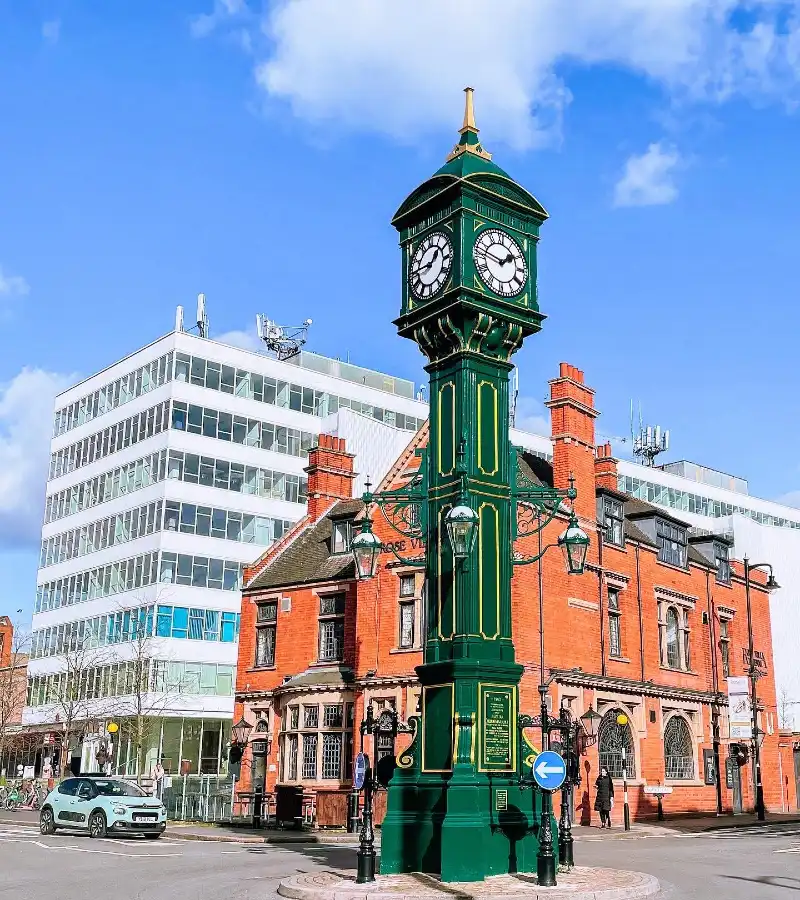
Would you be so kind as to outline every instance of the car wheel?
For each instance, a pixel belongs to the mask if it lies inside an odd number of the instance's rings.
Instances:
[[[161,837],[161,833],[149,833],[144,836],[149,840],[156,840],[160,838]]]
[[[88,825],[90,837],[95,839],[104,838],[107,832],[107,826],[105,814],[101,811],[97,811],[90,814]]]
[[[51,835],[55,833],[56,829],[54,821],[53,811],[49,808],[44,808],[40,814],[40,833],[43,835]]]

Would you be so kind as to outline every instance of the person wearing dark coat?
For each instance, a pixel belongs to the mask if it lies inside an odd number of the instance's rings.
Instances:
[[[601,823],[601,828],[611,828],[611,818],[610,813],[613,806],[614,798],[614,785],[606,767],[602,767],[599,776],[595,781],[596,795],[594,809],[600,813]]]

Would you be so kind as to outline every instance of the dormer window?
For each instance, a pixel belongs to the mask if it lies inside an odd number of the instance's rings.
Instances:
[[[730,584],[731,580],[731,573],[729,553],[729,546],[719,542],[714,542],[714,556],[716,568],[716,582],[722,584]]]
[[[656,519],[656,535],[658,548],[658,561],[682,568],[687,568],[687,529],[661,519]]]
[[[623,507],[620,501],[610,497],[603,497],[603,506],[602,510],[603,518],[603,538],[605,543],[620,547],[624,547],[623,516]]]
[[[331,548],[331,552],[335,554],[344,553],[349,553],[351,549],[352,529],[352,520],[334,521],[333,526]]]

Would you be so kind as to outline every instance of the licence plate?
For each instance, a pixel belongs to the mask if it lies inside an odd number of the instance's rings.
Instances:
[[[153,822],[157,821],[157,815],[153,814],[133,814],[133,821],[138,822]]]

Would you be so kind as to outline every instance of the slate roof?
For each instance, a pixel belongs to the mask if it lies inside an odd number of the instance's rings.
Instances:
[[[329,550],[334,519],[351,516],[355,517],[364,509],[361,499],[338,502],[324,517],[301,533],[291,544],[260,572],[246,588],[245,593],[254,591],[323,581],[351,579],[355,577],[355,565],[351,553],[331,555]]]

